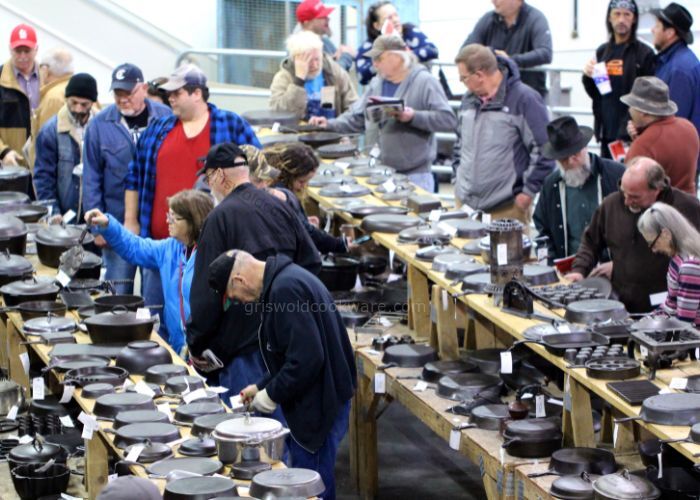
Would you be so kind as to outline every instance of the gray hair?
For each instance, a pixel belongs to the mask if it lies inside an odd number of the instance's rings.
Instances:
[[[289,54],[292,58],[300,54],[310,50],[323,50],[323,43],[320,36],[310,31],[299,31],[289,36],[286,41],[286,47]]]
[[[74,73],[73,62],[73,56],[68,50],[62,47],[57,47],[49,50],[42,58],[40,62],[40,66],[46,65],[50,74],[57,77],[68,75]]]
[[[672,248],[679,254],[684,257],[693,256],[700,257],[700,234],[686,218],[675,208],[667,204],[660,202],[656,202],[642,214],[637,224],[638,229],[646,239],[652,239],[658,236],[664,228],[670,232]]]
[[[630,161],[626,166],[628,170],[638,164],[643,163],[641,166],[644,170],[647,182],[648,189],[653,190],[660,189],[664,189],[670,186],[670,180],[662,166],[655,160],[651,158],[643,156],[637,156]]]
[[[418,60],[414,53],[409,50],[404,51],[391,51],[394,53],[398,54],[402,57],[404,69],[410,69],[416,64]]]

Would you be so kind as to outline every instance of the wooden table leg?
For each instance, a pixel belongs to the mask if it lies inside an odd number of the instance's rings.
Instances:
[[[29,390],[30,386],[29,376],[24,370],[20,356],[24,354],[28,355],[27,348],[19,343],[23,340],[13,322],[8,322],[7,327],[8,357],[9,355],[9,374],[11,379]]]
[[[431,329],[429,286],[427,277],[419,270],[409,264],[408,271],[408,286],[410,291],[409,304],[410,311],[409,318],[409,327],[415,334],[417,338],[429,338]]]
[[[378,489],[377,431],[376,419],[374,411],[376,407],[375,396],[373,389],[373,379],[361,375],[355,399],[357,407],[357,430],[358,484],[361,499],[372,499],[376,497]]]
[[[349,448],[350,458],[349,456],[350,470],[350,475],[355,491],[359,491],[359,466],[358,443],[358,422],[360,417],[358,395],[352,398],[348,432]]]
[[[571,409],[571,419],[574,445],[578,447],[595,447],[595,441],[590,394],[585,387],[574,379],[570,379]]]
[[[9,371],[9,350],[7,329],[8,317],[3,313],[0,317],[0,368],[4,370]]]
[[[454,360],[459,359],[459,349],[455,313],[455,305],[454,301],[447,291],[436,285],[432,286],[432,304],[436,311],[436,315],[437,347],[441,360]]]
[[[85,461],[86,487],[90,500],[95,499],[100,492],[108,482],[108,466],[109,456],[108,449],[103,437],[96,431],[92,439],[86,441],[85,452]]]

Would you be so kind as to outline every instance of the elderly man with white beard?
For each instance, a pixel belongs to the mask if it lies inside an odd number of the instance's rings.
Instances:
[[[544,182],[533,217],[539,235],[548,237],[548,262],[575,254],[578,249],[583,233],[597,207],[606,196],[617,191],[624,169],[622,164],[601,157],[589,152],[587,146],[594,132],[590,127],[579,126],[573,117],[565,116],[554,120],[547,125],[548,142],[543,145],[542,152],[543,156],[556,161],[558,168],[548,175]]]

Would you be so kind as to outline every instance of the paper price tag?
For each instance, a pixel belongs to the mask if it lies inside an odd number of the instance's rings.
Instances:
[[[108,484],[110,483],[119,477],[117,473],[108,475]]]
[[[75,386],[68,384],[64,384],[63,392],[61,397],[59,401],[61,404],[65,404],[69,402],[71,400],[75,390]]]
[[[507,265],[508,263],[507,248],[507,244],[503,243],[497,245],[497,261],[498,265]]]
[[[418,392],[422,392],[426,390],[428,386],[426,381],[418,381],[413,388],[414,391]]]
[[[537,248],[537,260],[541,262],[546,260],[548,256],[548,249],[545,247],[541,248]]]
[[[187,404],[194,401],[208,396],[206,389],[200,388],[189,393],[183,397],[183,401]]]
[[[278,122],[274,122],[271,128],[271,131],[274,133],[278,133],[280,128],[280,123]]]
[[[211,386],[207,388],[208,391],[213,392],[217,394],[222,394],[228,392],[228,389],[224,387],[218,386]]]
[[[440,229],[449,235],[453,237],[458,233],[457,227],[456,227],[446,222],[439,222],[437,226]]]
[[[563,401],[551,398],[550,397],[547,401],[547,403],[563,407],[564,405]]]
[[[385,189],[387,193],[391,193],[395,192],[397,188],[395,183],[393,179],[389,179],[382,184],[382,185],[384,189]]]
[[[29,358],[29,354],[26,352],[19,354],[20,361],[22,365],[24,371],[27,376],[29,373],[29,365],[30,367]]]
[[[564,324],[560,324],[556,326],[557,331],[560,333],[571,333],[571,330],[569,325]]]
[[[657,454],[658,472],[657,478],[660,479],[663,477],[663,455],[661,452]]]
[[[617,446],[616,445],[619,429],[619,424],[615,423],[613,429],[613,447]]]
[[[499,456],[500,464],[503,466],[505,463],[505,448],[501,447],[499,450]]]
[[[484,213],[483,212],[481,222],[484,224],[490,224],[492,220],[491,215],[492,214]]]
[[[461,430],[456,429],[452,429],[450,433],[449,442],[449,447],[454,450],[459,451],[460,447],[461,437]]]
[[[678,390],[685,390],[687,386],[688,378],[674,377],[671,381],[669,385],[670,388]]]
[[[381,150],[377,144],[375,144],[371,149],[369,153],[369,156],[373,158],[377,158],[380,156],[381,152]]]
[[[438,222],[440,219],[442,211],[438,209],[434,209],[436,210],[431,210],[429,214],[429,221],[432,222]]]
[[[59,417],[59,419],[63,427],[69,428],[73,428],[75,427],[72,419],[69,415],[64,415],[66,416]]]
[[[474,213],[474,210],[470,207],[467,205],[465,204],[460,207],[460,210],[470,216]]]
[[[231,409],[234,410],[241,408],[245,405],[242,401],[241,395],[239,393],[238,395],[232,396],[229,401],[230,401]]]
[[[134,385],[134,391],[138,393],[146,395],[152,398],[153,397],[155,396],[155,391],[148,386],[145,382],[146,381],[141,380]]]
[[[384,394],[386,391],[386,375],[383,373],[376,373],[374,377],[374,394]]]
[[[191,390],[188,379],[185,377],[184,381],[186,385],[186,387],[182,394],[184,396],[190,393],[191,391]]]
[[[7,417],[8,420],[16,420],[16,418],[18,414],[19,408],[17,405],[13,405],[8,412]]]
[[[510,351],[500,352],[501,362],[501,373],[506,374],[512,374],[513,370],[512,354]]]
[[[339,186],[341,191],[346,193],[350,193],[353,191],[353,187],[351,185],[347,184],[343,184]]]
[[[142,308],[138,308],[136,312],[136,318],[140,320],[148,320],[151,318],[151,314],[149,309],[144,307]]]
[[[372,356],[382,356],[383,353],[379,351],[369,348],[363,348],[365,353]]]
[[[379,322],[381,326],[387,327],[387,328],[392,326],[394,324],[386,317],[382,316],[379,318]]]
[[[64,271],[60,270],[57,274],[56,279],[63,287],[65,287],[70,283],[71,279]]]
[[[61,499],[66,500],[83,500],[83,499],[79,497],[75,497],[67,494],[66,493],[62,493],[61,495]]]
[[[18,438],[19,443],[22,444],[26,444],[31,442],[35,439],[31,436],[29,435],[23,435]]]
[[[42,377],[37,377],[32,379],[32,398],[36,400],[45,400],[45,390],[44,381]]]
[[[63,216],[63,222],[66,224],[70,223],[76,216],[76,212],[75,212],[71,209],[69,209]]]
[[[670,394],[674,392],[669,388],[664,388],[659,391],[659,394]]]
[[[135,384],[129,379],[125,379],[122,386],[122,388],[125,392],[129,387],[131,387]]]
[[[644,346],[640,346],[640,353],[643,358],[646,358],[648,355],[648,348]]]
[[[449,306],[447,290],[442,289],[441,294],[441,302],[443,310],[443,311],[447,311]]]
[[[186,436],[173,441],[167,443],[171,448],[182,443],[191,438]]]
[[[134,445],[127,455],[126,454],[125,460],[129,462],[134,462],[138,461],[138,459],[141,453],[145,447],[143,444],[136,444],[138,445]]]
[[[83,430],[81,435],[82,439],[89,440],[91,440],[93,436],[94,430],[93,428],[86,425],[83,425]]]
[[[347,169],[350,165],[350,163],[348,162],[335,162],[334,165],[342,169]]]
[[[651,294],[649,295],[650,303],[653,307],[660,305],[664,303],[665,303],[668,293],[669,292],[658,292],[660,293]]]
[[[543,395],[538,395],[535,397],[536,413],[536,418],[542,418],[546,417],[545,400],[545,396]]]
[[[162,403],[157,405],[157,411],[158,411],[167,415],[170,421],[171,420],[172,422],[172,414],[169,403]]]

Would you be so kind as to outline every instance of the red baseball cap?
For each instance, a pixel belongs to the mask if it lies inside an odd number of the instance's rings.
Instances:
[[[301,23],[313,20],[313,19],[324,18],[328,17],[335,7],[329,7],[324,5],[321,0],[305,0],[297,7],[296,14],[297,20]]]
[[[33,27],[25,24],[18,25],[12,30],[10,40],[10,48],[14,49],[18,47],[24,47],[35,48],[37,44],[37,36]]]

